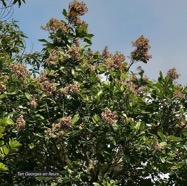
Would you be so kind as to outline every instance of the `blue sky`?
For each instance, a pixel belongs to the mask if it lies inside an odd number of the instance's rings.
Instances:
[[[187,0],[159,0],[155,1],[145,0],[100,0],[95,1],[89,0],[85,0],[89,10],[87,14],[82,17],[89,25],[89,31],[94,34],[92,49],[102,51],[105,46],[109,46],[109,51],[113,53],[118,50],[128,56],[133,49],[131,42],[136,40],[141,34],[150,39],[151,50],[150,51],[153,57],[148,63],[149,64],[138,63],[131,69],[136,69],[139,65],[145,70],[145,74],[151,79],[157,79],[160,69],[166,76],[167,71],[174,66],[181,75],[177,82],[187,86],[187,10],[186,12],[187,4]],[[27,43],[28,50],[31,49],[32,43],[35,50],[41,50],[41,44],[36,40],[38,39],[47,37],[47,32],[40,29],[41,25],[45,25],[51,17],[62,19],[62,15],[61,13],[63,8],[68,9],[68,4],[72,1],[68,0],[26,0],[26,4],[22,4],[21,8],[14,7],[13,19],[19,20],[19,25],[24,32],[30,39]]]

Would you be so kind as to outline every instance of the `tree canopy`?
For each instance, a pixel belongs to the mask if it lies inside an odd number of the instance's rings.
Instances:
[[[89,11],[86,4],[75,0],[69,6],[69,10],[62,10],[63,20],[51,18],[47,24],[41,28],[50,34],[48,40],[40,39],[43,44],[43,52],[25,53],[24,34],[19,28],[16,21],[5,22],[1,21],[0,54],[0,181],[1,185],[60,185],[64,186],[79,185],[109,186],[128,185],[187,185],[186,147],[187,135],[186,103],[187,89],[176,82],[179,75],[174,68],[170,69],[165,77],[160,71],[157,81],[150,80],[144,75],[144,71],[141,66],[134,72],[130,71],[132,65],[138,62],[148,63],[151,56],[149,52],[149,39],[142,35],[131,44],[136,48],[129,55],[129,62],[125,55],[117,51],[112,55],[106,46],[101,52],[91,50],[93,34],[88,32],[88,24],[80,18]],[[17,176],[18,171],[56,171],[60,173],[59,177],[29,176]],[[12,1],[19,4],[24,1]],[[1,1],[5,6],[7,2]]]

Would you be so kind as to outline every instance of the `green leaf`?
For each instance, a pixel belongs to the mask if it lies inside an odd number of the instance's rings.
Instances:
[[[4,145],[4,141],[2,139],[0,142],[0,147]]]
[[[177,155],[172,153],[168,153],[168,156],[172,157],[172,158],[177,156]]]
[[[32,98],[32,96],[30,94],[26,93],[25,94],[26,98],[29,100],[33,99]]]
[[[63,15],[65,16],[63,17],[67,17],[67,13],[66,9],[63,9],[62,14]]]
[[[2,148],[4,154],[7,155],[9,152],[9,150],[5,144]]]
[[[96,94],[95,98],[98,99],[99,97],[103,92],[103,90],[101,90]]]
[[[166,142],[162,142],[159,144],[163,147],[164,147],[168,144]]]
[[[98,124],[98,123],[100,119],[101,118],[97,115],[95,115],[92,117],[92,121],[96,124]]]
[[[183,140],[179,137],[178,137],[171,135],[170,137],[169,135],[169,140],[172,141],[179,141]]]
[[[95,186],[101,186],[101,185],[95,182],[92,184]]]
[[[8,169],[6,165],[0,162],[0,171],[7,171]]]
[[[4,135],[5,134],[1,134],[0,132],[0,137],[1,139]]]
[[[79,119],[79,115],[78,114],[74,116],[72,120],[72,125],[74,125]]]
[[[134,127],[137,132],[140,128],[141,124],[141,122],[137,122],[135,126]]]
[[[0,126],[4,126],[3,127],[5,126],[14,124],[14,121],[12,119],[8,118],[2,118],[4,119],[0,119]]]
[[[159,130],[158,135],[161,139],[163,141],[167,140],[166,139],[165,135],[161,132]]]
[[[106,70],[106,66],[102,64],[98,64],[100,65],[98,67],[99,73],[104,73]]]
[[[159,72],[160,76],[158,79],[158,80],[160,83],[163,79],[163,75],[161,71]]]
[[[178,169],[185,165],[187,163],[184,161],[180,162],[179,162],[175,164],[175,165],[170,168],[172,169]]]
[[[38,114],[36,114],[35,117],[37,117],[41,119],[42,120],[44,120],[44,117],[42,115]]]
[[[6,127],[0,126],[0,134],[4,132],[5,128]]]
[[[47,43],[48,41],[44,39],[38,39],[38,41],[42,42]]]
[[[187,136],[187,129],[185,127],[182,132],[182,133],[186,138]]]
[[[84,37],[84,41],[91,45],[92,43],[92,37],[95,35],[91,34],[86,34],[88,35]]]
[[[21,144],[16,140],[10,139],[9,141],[9,145],[11,149],[19,147]]]
[[[2,94],[1,96],[0,94],[0,99],[2,99],[6,97],[6,94]]]

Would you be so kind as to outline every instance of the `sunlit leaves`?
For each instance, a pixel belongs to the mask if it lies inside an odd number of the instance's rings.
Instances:
[[[4,118],[0,119],[0,126],[6,127],[5,126],[14,124],[14,121],[12,119],[8,118]]]
[[[7,171],[8,169],[8,167],[4,164],[0,162],[0,171]]]

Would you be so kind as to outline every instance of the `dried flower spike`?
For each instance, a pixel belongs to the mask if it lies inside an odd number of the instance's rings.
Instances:
[[[101,113],[101,114],[103,121],[104,121],[111,124],[116,124],[117,122],[117,116],[118,118],[117,113],[116,111],[112,112],[109,108],[105,108],[105,111]]]
[[[135,46],[136,48],[131,54],[132,59],[136,61],[141,61],[145,63],[147,63],[147,62],[151,57],[152,59],[152,55],[148,54],[148,50],[151,48],[149,44],[149,39],[145,38],[142,34],[135,42],[132,42],[132,46]]]
[[[170,79],[174,80],[179,78],[180,74],[177,73],[175,68],[170,69],[167,73],[167,75]]]
[[[76,17],[78,15],[82,16],[83,15],[87,12],[88,12],[88,9],[85,3],[83,2],[79,2],[75,0],[73,2],[69,4],[69,11],[70,17]]]
[[[17,117],[16,124],[16,128],[19,130],[25,127],[26,123],[23,116],[24,115],[20,115],[18,119]]]

